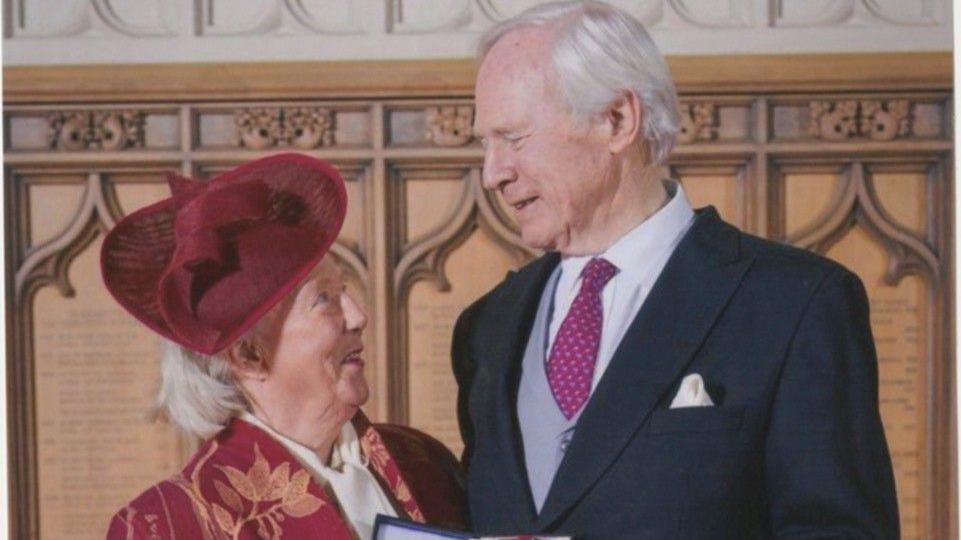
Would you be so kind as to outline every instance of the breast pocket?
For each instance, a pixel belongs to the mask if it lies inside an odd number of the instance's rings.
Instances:
[[[683,433],[727,432],[740,430],[743,426],[746,409],[745,405],[725,407],[694,407],[660,410],[653,412],[649,418],[647,431],[650,436]]]

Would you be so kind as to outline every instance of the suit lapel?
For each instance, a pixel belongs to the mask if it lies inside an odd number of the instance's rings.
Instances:
[[[739,257],[737,230],[721,221],[712,207],[699,212],[694,223],[674,252],[644,304],[619,345],[607,369],[581,416],[568,451],[560,466],[538,520],[540,528],[547,528],[577,502],[613,463],[656,405],[681,375],[740,282],[752,260]]]
[[[505,285],[501,296],[491,304],[496,305],[498,322],[488,340],[490,344],[489,357],[494,362],[492,375],[494,382],[494,423],[498,439],[497,444],[502,449],[505,459],[498,460],[492,477],[498,479],[498,485],[507,488],[497,496],[513,498],[515,508],[525,508],[525,523],[516,524],[527,529],[534,523],[535,509],[529,486],[516,410],[517,399],[523,356],[544,287],[560,259],[557,253],[549,253],[510,277]]]

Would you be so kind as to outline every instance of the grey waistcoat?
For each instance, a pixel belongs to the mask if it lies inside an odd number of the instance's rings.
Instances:
[[[548,327],[552,309],[554,293],[560,274],[559,268],[552,275],[544,289],[524,355],[518,396],[517,409],[525,456],[526,467],[532,495],[538,513],[541,511],[554,477],[572,437],[580,412],[569,420],[565,418],[555,400],[548,383],[545,368],[548,338]]]

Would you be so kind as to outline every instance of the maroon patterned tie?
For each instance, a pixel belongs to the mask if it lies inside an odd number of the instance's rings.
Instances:
[[[551,348],[546,366],[547,378],[557,404],[567,419],[571,419],[584,404],[589,396],[603,326],[603,307],[600,293],[607,282],[618,272],[618,268],[603,258],[592,258],[583,270],[581,287],[559,329]]]

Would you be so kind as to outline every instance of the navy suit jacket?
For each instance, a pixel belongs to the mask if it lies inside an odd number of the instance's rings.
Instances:
[[[458,410],[468,477],[469,505],[474,532],[485,534],[540,533],[570,534],[580,539],[663,538],[899,538],[899,527],[893,473],[878,410],[878,374],[866,295],[860,279],[838,264],[811,253],[740,233],[709,208],[699,211],[616,351],[584,411],[540,513],[536,513],[528,484],[516,411],[522,356],[543,288],[560,259],[556,253],[545,255],[512,274],[461,314],[454,331],[452,358],[459,389]],[[668,409],[681,379],[688,373],[701,373],[716,407]]]

